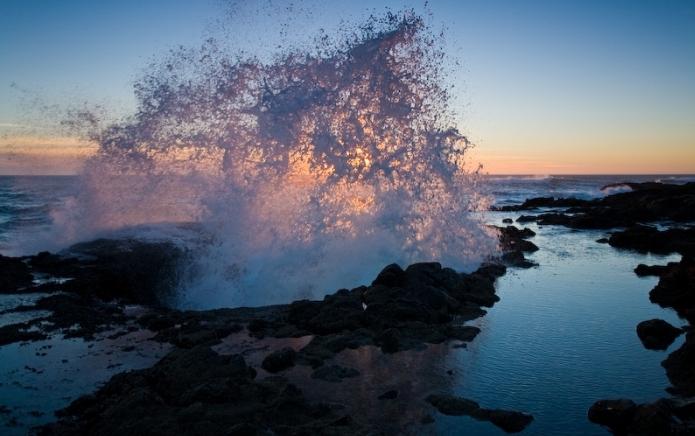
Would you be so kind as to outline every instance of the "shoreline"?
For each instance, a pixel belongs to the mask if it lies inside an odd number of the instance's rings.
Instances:
[[[75,403],[67,409],[56,426],[43,428],[48,433],[73,433],[82,425],[113,424],[110,406],[131,400],[141,384],[132,382],[133,377],[157,378],[157,374],[174,372],[179,363],[194,356],[214,367],[221,364],[204,349],[240,332],[248,332],[253,339],[313,337],[298,350],[282,347],[267,354],[269,368],[280,368],[277,373],[296,366],[311,368],[313,373],[320,368],[331,368],[319,376],[334,380],[355,377],[349,368],[324,363],[343,351],[373,348],[375,353],[387,354],[420,349],[424,344],[453,341],[463,346],[477,335],[475,328],[466,326],[465,321],[479,317],[496,302],[494,280],[501,275],[502,266],[488,265],[471,274],[459,274],[435,264],[417,264],[403,270],[392,265],[383,270],[371,286],[339,291],[320,302],[303,301],[267,308],[180,312],[157,308],[152,290],[157,277],[137,276],[131,282],[119,267],[133,263],[132,245],[124,258],[114,257],[120,242],[96,241],[91,254],[102,251],[106,258],[101,262],[92,260],[91,267],[48,254],[19,259],[30,271],[61,276],[79,275],[70,282],[41,284],[38,289],[68,292],[48,297],[20,310],[50,310],[53,314],[43,320],[53,324],[53,331],[69,329],[76,324],[82,326],[68,335],[87,338],[110,330],[94,319],[124,326],[130,322],[138,328],[155,332],[159,340],[173,344],[172,358],[127,378],[116,376],[96,393],[98,401]],[[225,375],[235,384],[266,392],[281,403],[288,401],[308,415],[321,417],[304,421],[300,426],[310,425],[313,430],[329,432],[358,432],[364,430],[354,419],[330,409],[319,412],[294,392],[287,399],[287,382],[272,377],[268,386],[250,376],[249,365],[236,362],[237,373]],[[421,397],[422,404],[429,403],[442,413],[490,420],[501,428],[518,431],[530,423],[526,414],[485,408],[466,398],[440,397]],[[534,235],[514,227],[498,228],[505,254],[500,260],[510,266],[532,267],[522,254],[538,248],[528,240]],[[687,250],[682,234],[670,235],[657,229],[656,237],[649,237],[654,231],[638,228],[615,233],[606,241],[615,246],[617,240],[658,241],[660,250]],[[581,213],[603,226],[609,221],[598,206],[554,201],[532,207],[566,209],[560,215],[571,217]],[[153,307],[148,314],[129,319],[114,303],[94,304],[92,289],[99,289],[101,300],[117,297],[130,303],[146,303]],[[669,416],[656,424],[673,426],[672,418],[692,420],[686,405],[667,400],[656,405],[660,417]],[[1,328],[3,341],[37,340],[47,333],[32,329],[38,324],[29,322],[13,329]],[[617,431],[630,426],[622,422],[643,415],[644,407],[623,402],[627,411],[621,415],[621,425],[611,420],[597,419]],[[159,259],[166,273],[170,257],[151,255],[158,252],[171,252],[171,247],[141,247],[150,267],[154,259]],[[178,414],[196,402],[218,404],[220,393],[205,392],[198,400],[162,416],[161,420]],[[12,270],[19,283],[27,283],[18,262],[1,258],[0,267],[5,271]],[[108,395],[109,390],[119,391],[119,383],[133,388],[116,396]],[[433,409],[421,416],[423,426],[428,425]],[[681,353],[680,361],[692,362],[692,354]],[[211,380],[188,380],[199,387]],[[409,292],[407,304],[401,302],[403,290]],[[381,393],[387,397],[400,395],[389,390]],[[687,334],[684,347],[692,342],[692,334]],[[625,215],[614,209],[613,214],[623,220]],[[287,432],[286,423],[278,423],[279,428]],[[654,249],[653,243],[647,242],[646,251]],[[418,292],[425,287],[438,292]],[[196,368],[195,373],[204,373],[206,368]],[[251,396],[246,403],[253,403],[258,398]],[[670,369],[669,378],[680,371]],[[565,224],[577,218],[567,218]]]

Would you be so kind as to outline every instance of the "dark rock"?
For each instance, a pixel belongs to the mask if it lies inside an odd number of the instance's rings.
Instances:
[[[376,279],[372,282],[372,286],[382,285],[389,287],[397,287],[402,286],[405,284],[407,277],[404,270],[397,264],[391,264],[384,268],[379,274]]]
[[[684,343],[681,347],[670,354],[661,364],[666,370],[667,375],[672,385],[669,391],[675,394],[685,396],[695,396],[695,332],[689,331],[686,335],[686,339]]]
[[[652,403],[636,405],[632,400],[621,399],[619,400],[602,400],[594,403],[589,410],[588,415],[590,421],[608,427],[614,434],[644,436],[682,434],[691,434],[683,424],[674,419],[675,408],[671,400],[662,399]]]
[[[477,412],[480,408],[479,404],[474,401],[458,397],[447,395],[429,395],[425,400],[437,409],[441,413],[448,415],[459,416],[466,415],[471,416]]]
[[[672,263],[668,265],[666,270],[662,271],[657,286],[650,291],[650,301],[664,307],[669,307],[675,309],[678,314],[691,322],[695,321],[695,259],[684,256],[679,263]]]
[[[614,247],[619,248],[631,249],[643,252],[649,252],[666,254],[673,252],[678,252],[685,255],[695,254],[695,228],[674,228],[661,231],[652,226],[636,225],[612,234],[609,239],[609,244]]]
[[[466,415],[482,421],[488,421],[505,431],[509,433],[514,433],[522,431],[533,421],[533,416],[522,412],[501,410],[497,409],[485,409],[480,407],[479,404],[471,400],[448,395],[430,395],[425,400],[431,404],[441,413],[448,415],[459,416]]]
[[[59,421],[40,428],[37,433],[54,435],[87,434],[115,435],[128,434],[207,434],[211,435],[252,434],[257,431],[279,434],[335,434],[331,429],[339,422],[346,434],[361,431],[353,421],[337,415],[327,406],[308,404],[298,388],[280,377],[270,377],[262,381],[254,381],[255,373],[239,355],[221,356],[205,346],[185,350],[179,349],[171,352],[152,368],[116,375],[93,395],[81,397],[58,413]]]
[[[433,416],[429,414],[426,414],[422,416],[421,421],[420,419],[421,424],[425,425],[430,424],[435,422],[435,420]]]
[[[378,396],[378,399],[383,400],[387,400],[396,399],[398,396],[398,391],[396,390],[390,390]]]
[[[46,339],[47,337],[44,333],[37,331],[27,331],[32,326],[27,323],[22,323],[20,324],[12,324],[0,327],[0,346],[10,344],[10,343],[21,342],[36,341]]]
[[[522,252],[518,251],[512,251],[514,252],[503,253],[502,259],[506,264],[514,267],[523,268],[530,268],[538,265],[537,264],[525,258]]]
[[[33,282],[33,277],[28,266],[21,259],[17,258],[7,257],[0,254],[0,293],[15,293],[31,286]]]
[[[608,238],[598,238],[600,239],[596,240],[597,243],[606,244],[610,243]]]
[[[665,350],[679,335],[683,333],[681,329],[675,327],[663,320],[659,319],[653,319],[651,320],[643,321],[638,324],[636,329],[637,333],[645,348],[656,350]]]
[[[516,222],[529,222],[535,219],[539,225],[562,225],[579,229],[606,229],[618,227],[629,227],[641,222],[653,222],[659,220],[669,220],[679,222],[695,221],[695,181],[681,185],[654,183],[630,184],[632,191],[619,193],[593,200],[584,200],[572,198],[560,199],[545,197],[526,200],[523,204],[496,208],[498,210],[515,211],[533,209],[541,207],[547,208],[564,209],[564,213],[557,212],[538,215],[538,217],[526,216]]]
[[[502,206],[493,210],[506,211],[519,211],[544,207],[548,208],[584,206],[590,203],[589,201],[580,199],[572,198],[537,197],[523,201],[522,205]]]
[[[628,427],[634,415],[637,406],[632,400],[624,399],[616,400],[602,400],[598,401],[591,406],[588,412],[588,418],[591,422],[608,427],[616,432],[624,432]]]
[[[478,413],[477,419],[487,420],[507,433],[515,433],[523,431],[534,419],[532,415],[520,412],[494,409],[492,410],[481,409]]]
[[[503,223],[508,224],[512,224],[513,222],[514,221],[510,218],[506,218],[502,220]]]
[[[376,342],[381,348],[384,353],[394,353],[400,350],[400,334],[399,330],[394,328],[384,330],[376,339]]]
[[[538,217],[533,215],[520,215],[516,220],[516,222],[521,223],[537,222]]]
[[[643,264],[639,264],[634,270],[635,274],[641,277],[650,276],[660,276],[669,270],[669,266],[655,265],[651,265],[653,266]]]
[[[359,377],[360,373],[357,369],[336,365],[331,365],[327,366],[323,366],[315,370],[310,376],[313,378],[335,383],[340,382],[345,378]]]
[[[296,354],[295,350],[289,347],[285,347],[272,353],[265,357],[262,363],[262,368],[269,372],[274,373],[278,372],[291,367],[295,365]]]

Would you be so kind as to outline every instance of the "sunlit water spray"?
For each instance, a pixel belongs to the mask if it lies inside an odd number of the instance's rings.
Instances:
[[[461,270],[470,269],[494,251],[497,243],[475,212],[487,207],[487,198],[479,194],[477,168],[470,170],[467,161],[468,140],[454,126],[448,104],[449,94],[443,83],[442,52],[437,40],[418,16],[407,13],[373,19],[335,45],[324,37],[310,50],[288,50],[269,62],[229,55],[212,39],[196,50],[183,49],[168,56],[135,85],[139,109],[128,121],[90,130],[90,138],[100,145],[97,155],[88,162],[81,177],[81,190],[68,207],[56,213],[55,220],[65,238],[82,239],[108,230],[159,223],[196,222],[206,240],[187,269],[189,279],[182,285],[178,305],[201,307],[252,305],[286,302],[299,297],[318,297],[333,290],[369,282],[385,264],[435,260]],[[82,125],[99,125],[87,112],[76,119]]]

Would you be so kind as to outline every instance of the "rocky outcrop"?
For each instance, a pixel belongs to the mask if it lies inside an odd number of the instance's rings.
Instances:
[[[695,254],[695,228],[672,228],[664,230],[658,230],[655,226],[635,225],[624,230],[612,233],[608,242],[611,246],[618,248],[631,249],[644,253],[649,252],[663,254],[675,252],[685,255],[691,255]]]
[[[508,211],[523,211],[544,208],[563,209],[562,212],[545,213],[522,216],[518,222],[528,222],[535,221],[541,225],[560,225],[580,229],[608,229],[618,227],[629,227],[640,223],[667,220],[678,222],[686,222],[695,220],[695,182],[680,185],[656,183],[625,183],[632,191],[619,193],[593,200],[585,200],[573,198],[562,198],[544,197],[528,199],[520,205],[506,206],[496,209]]]
[[[27,264],[20,259],[0,255],[0,293],[15,293],[24,291],[33,284],[33,277]]]
[[[623,399],[615,400],[602,400],[593,404],[587,413],[590,421],[608,428],[616,435],[651,436],[670,435],[690,435],[695,431],[692,420],[694,416],[693,411],[693,405],[689,400],[673,399],[660,399],[653,403],[637,404],[630,400]]]
[[[651,319],[639,323],[636,328],[637,334],[645,348],[655,350],[664,350],[668,348],[678,336],[682,334],[682,330],[673,326],[664,320],[658,319]]]
[[[51,435],[97,434],[103,435],[146,434],[240,435],[244,434],[359,434],[364,432],[349,418],[326,404],[311,404],[304,397],[300,389],[280,377],[272,377],[259,381],[255,380],[255,371],[247,365],[240,355],[220,356],[204,345],[188,349],[177,349],[171,352],[152,368],[117,375],[94,394],[80,398],[58,413],[59,421],[39,429],[38,434]]]

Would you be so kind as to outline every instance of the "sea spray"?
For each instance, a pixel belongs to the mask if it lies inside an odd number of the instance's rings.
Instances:
[[[128,120],[104,126],[83,112],[76,119],[100,149],[82,171],[79,195],[53,217],[63,237],[80,240],[112,230],[162,223],[195,223],[206,243],[197,245],[176,304],[191,307],[208,307],[267,304],[314,297],[369,281],[385,264],[436,261],[461,270],[470,269],[496,249],[496,241],[476,213],[487,206],[488,198],[479,194],[477,169],[467,162],[468,141],[453,124],[443,75],[441,46],[420,17],[406,12],[371,19],[336,44],[322,37],[311,50],[286,50],[269,63],[243,55],[231,55],[215,40],[207,40],[200,49],[178,49],[156,64],[134,85],[139,108]]]

